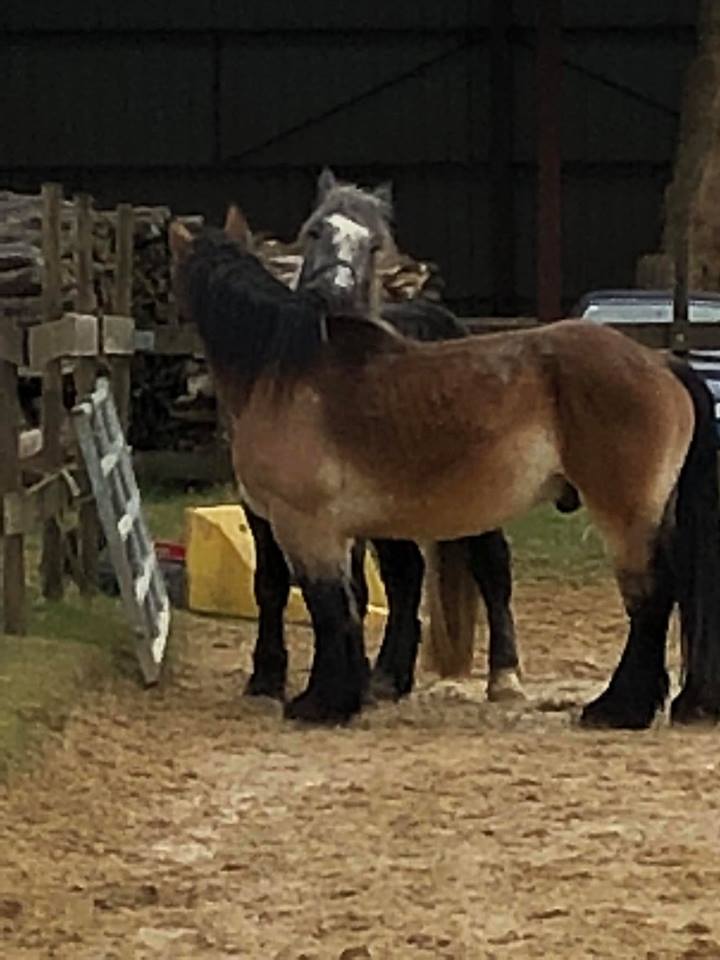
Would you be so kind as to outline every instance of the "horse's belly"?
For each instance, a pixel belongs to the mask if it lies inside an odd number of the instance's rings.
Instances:
[[[490,450],[468,451],[466,458],[455,466],[432,477],[418,478],[413,484],[409,481],[393,490],[376,490],[377,511],[372,515],[370,501],[367,505],[365,527],[354,532],[370,537],[389,537],[419,540],[453,539],[482,532],[499,527],[557,493],[558,479],[562,472],[559,454],[554,437],[544,430],[535,430],[502,441]],[[347,504],[348,517],[356,511],[360,498],[355,497],[355,511]]]

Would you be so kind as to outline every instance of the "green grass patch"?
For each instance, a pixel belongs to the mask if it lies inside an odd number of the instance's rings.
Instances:
[[[508,525],[507,530],[512,546],[515,577],[522,579],[560,579],[564,581],[583,582],[610,573],[610,565],[601,540],[586,511],[582,509],[573,514],[563,515],[552,506],[543,505],[522,518]]]
[[[0,780],[7,778],[10,772],[31,762],[48,731],[60,731],[82,691],[96,687],[101,680],[113,676],[114,658],[106,646],[30,636],[18,638],[4,636],[0,643]]]
[[[179,489],[175,487],[151,487],[142,491],[142,500],[144,513],[153,538],[180,542],[184,541],[184,515],[187,508],[238,502],[237,492],[231,484],[215,486],[208,486],[196,489]]]

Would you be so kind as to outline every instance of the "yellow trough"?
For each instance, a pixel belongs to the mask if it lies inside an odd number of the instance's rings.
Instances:
[[[234,504],[209,507],[188,508],[185,513],[186,535],[186,567],[189,609],[197,612],[253,619],[259,614],[254,598],[253,581],[255,566],[254,542],[241,506]],[[370,599],[368,618],[383,618],[386,613],[386,597],[373,557],[367,553],[365,567]],[[293,586],[286,612],[287,622],[309,625],[310,619],[300,591]]]

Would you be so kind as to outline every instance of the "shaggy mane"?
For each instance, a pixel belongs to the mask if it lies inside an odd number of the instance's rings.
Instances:
[[[328,328],[325,304],[317,292],[309,290],[292,291],[272,276],[255,256],[244,251],[221,231],[207,230],[196,237],[186,258],[178,266],[176,280],[179,299],[197,326],[210,364],[237,388],[248,391],[260,377],[270,377],[280,386],[292,382],[312,369],[327,345]],[[332,326],[353,327],[354,357],[361,364],[371,352],[378,352],[401,339],[387,324],[362,317],[333,318]]]

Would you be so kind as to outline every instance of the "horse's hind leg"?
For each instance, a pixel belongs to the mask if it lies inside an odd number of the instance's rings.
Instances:
[[[373,540],[388,603],[388,615],[381,648],[371,675],[371,693],[379,699],[397,699],[410,693],[413,687],[415,666],[421,633],[421,627],[418,613],[421,600],[424,569],[424,563],[421,551],[414,542],[398,540]]]
[[[666,635],[674,601],[673,577],[660,534],[655,534],[653,543],[648,549],[650,559],[644,571],[633,565],[632,569],[619,569],[618,580],[630,621],[628,638],[620,661],[606,690],[584,708],[581,721],[584,725],[636,729],[646,728],[651,724],[658,709],[662,709],[668,693],[669,685],[665,662]]]
[[[489,629],[488,672],[488,699],[496,701],[525,698],[519,678],[520,671],[514,624],[511,608],[512,578],[510,550],[504,534],[498,529],[476,536],[467,538],[470,568],[481,592],[486,609]]]
[[[246,686],[245,693],[250,696],[266,696],[282,700],[284,696],[288,658],[284,640],[283,617],[290,590],[290,577],[287,563],[274,537],[269,523],[253,513],[246,507],[245,512],[254,541],[256,556],[256,568],[254,576],[254,587],[255,599],[259,610],[258,631],[253,657],[253,671]]]

